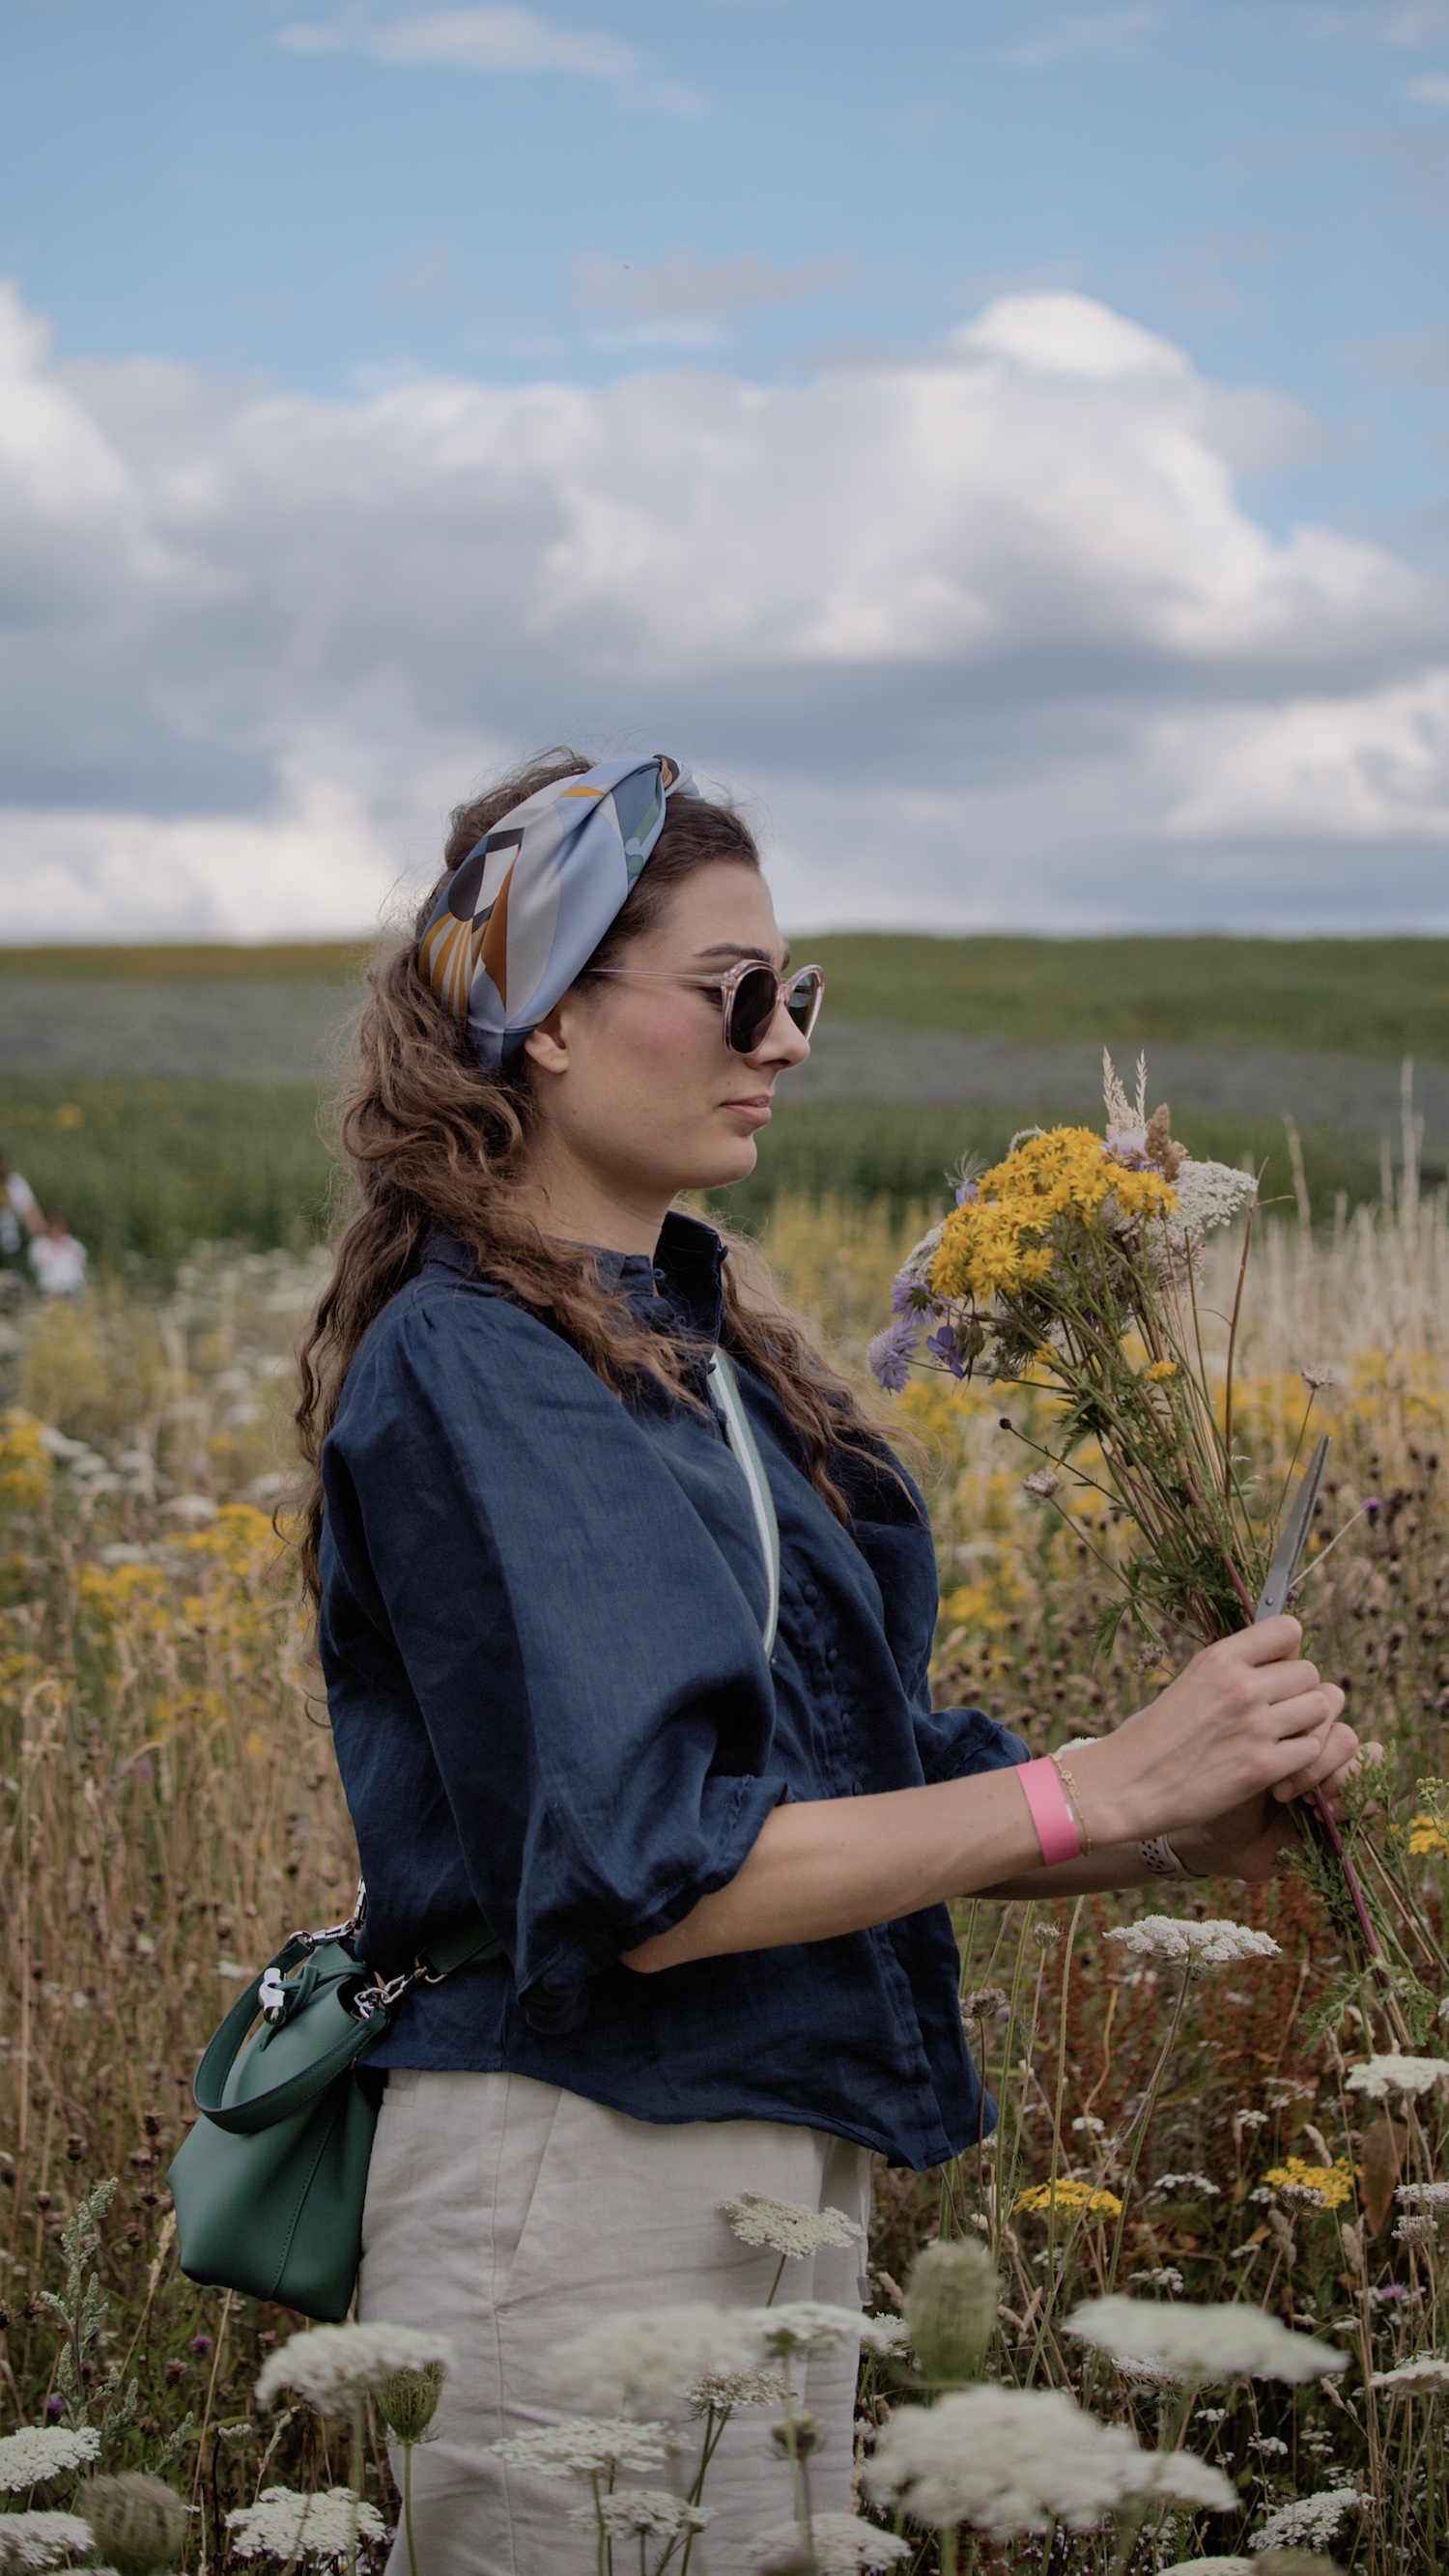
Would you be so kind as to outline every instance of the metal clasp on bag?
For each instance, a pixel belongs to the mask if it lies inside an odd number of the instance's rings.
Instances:
[[[362,1988],[352,1999],[350,2009],[356,2017],[366,2021],[377,2011],[388,2009],[407,1992],[420,1983],[436,1984],[444,1981],[443,1976],[429,1969],[425,1962],[419,1958],[411,1970],[385,1981],[380,1978],[371,1986]]]
[[[263,2019],[273,2025],[279,2024],[287,2012],[288,1990],[284,1975],[275,1967],[269,1967],[262,1975],[258,1995],[258,2005]]]

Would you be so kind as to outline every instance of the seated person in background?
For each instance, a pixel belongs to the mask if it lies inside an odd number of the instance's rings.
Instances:
[[[12,1263],[18,1260],[24,1248],[25,1236],[35,1237],[43,1221],[34,1193],[23,1176],[13,1169],[4,1153],[0,1149],[0,1262]]]
[[[39,1288],[44,1296],[75,1295],[83,1289],[86,1281],[87,1255],[84,1245],[69,1232],[64,1215],[57,1211],[43,1218],[30,1244],[30,1261]]]

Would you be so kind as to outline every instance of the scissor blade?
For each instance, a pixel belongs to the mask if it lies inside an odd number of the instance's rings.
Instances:
[[[1285,1522],[1255,1614],[1255,1624],[1283,1612],[1302,1563],[1331,1444],[1328,1435],[1319,1439]]]

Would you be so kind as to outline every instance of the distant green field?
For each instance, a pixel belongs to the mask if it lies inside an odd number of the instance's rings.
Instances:
[[[1449,938],[1279,940],[1206,936],[1053,940],[996,936],[956,938],[864,933],[805,935],[795,941],[796,955],[817,958],[827,969],[831,1017],[1047,1042],[1231,1044],[1449,1061]],[[366,944],[318,944],[279,947],[183,946],[0,949],[0,973],[143,981],[247,980],[348,983],[356,974]]]
[[[0,1141],[47,1207],[61,1208],[102,1267],[130,1256],[172,1262],[196,1239],[231,1241],[247,1248],[300,1247],[325,1233],[332,1200],[332,1166],[324,1137],[324,1093],[314,1084],[56,1079],[0,1075]],[[966,1152],[995,1157],[1030,1112],[967,1106],[824,1101],[782,1106],[763,1139],[756,1175],[717,1200],[736,1222],[757,1228],[778,1193],[884,1195],[897,1204],[944,1200],[948,1172]],[[1281,1124],[1223,1117],[1182,1119],[1181,1132],[1193,1149],[1235,1163],[1248,1152],[1264,1168],[1263,1197],[1291,1204],[1291,1180]],[[1368,1141],[1308,1128],[1302,1141],[1315,1214],[1328,1218],[1336,1190],[1356,1201],[1377,1192],[1377,1162]]]

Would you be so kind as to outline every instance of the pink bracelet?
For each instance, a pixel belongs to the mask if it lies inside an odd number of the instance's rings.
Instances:
[[[1084,1843],[1056,1766],[1050,1758],[1041,1758],[1016,1768],[1014,1775],[1019,1783],[1035,1827],[1044,1865],[1053,1868],[1081,1855]]]

